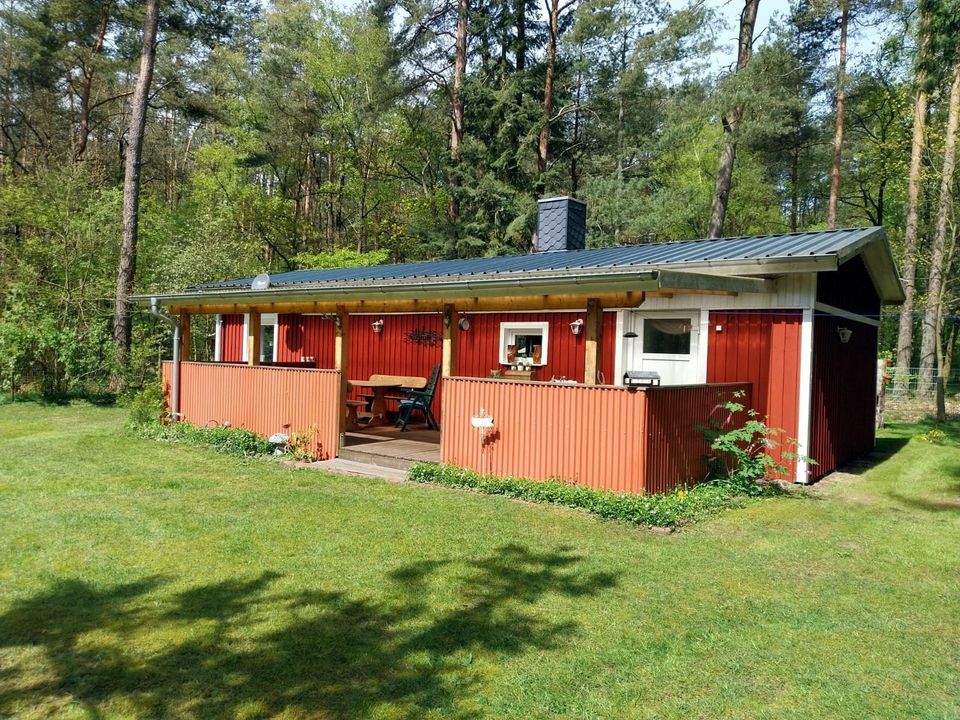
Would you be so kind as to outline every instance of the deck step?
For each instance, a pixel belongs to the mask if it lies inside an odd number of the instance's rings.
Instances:
[[[413,458],[397,457],[378,454],[375,447],[357,446],[358,447],[342,447],[339,452],[338,459],[351,461],[357,463],[382,467],[402,471],[406,471],[419,460]]]
[[[406,479],[406,474],[405,470],[373,464],[366,462],[360,462],[339,457],[331,460],[311,463],[308,467],[333,473],[359,476],[380,478],[393,481],[402,481]]]

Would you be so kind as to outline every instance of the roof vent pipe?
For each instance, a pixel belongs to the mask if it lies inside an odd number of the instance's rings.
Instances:
[[[580,200],[566,196],[538,200],[537,239],[535,252],[539,253],[583,250],[586,246],[586,204]]]
[[[164,322],[173,328],[173,345],[171,403],[171,417],[173,422],[177,422],[179,418],[180,402],[180,344],[180,326],[179,321],[163,313],[159,308],[157,297],[151,297],[150,303],[152,316]]]

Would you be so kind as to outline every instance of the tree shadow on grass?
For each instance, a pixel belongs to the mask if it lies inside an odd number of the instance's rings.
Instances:
[[[388,707],[392,716],[414,718],[434,709],[445,718],[471,718],[480,714],[471,697],[482,677],[474,662],[477,655],[490,659],[557,647],[571,640],[578,628],[574,622],[551,619],[540,602],[550,595],[574,598],[596,594],[617,584],[614,575],[577,571],[581,559],[564,548],[539,553],[519,545],[506,545],[491,556],[466,564],[426,561],[396,567],[385,579],[385,600],[322,590],[283,591],[279,574],[265,573],[254,579],[234,579],[198,586],[171,596],[162,594],[163,579],[155,578],[99,590],[79,580],[62,581],[45,592],[15,603],[0,619],[0,650],[32,645],[43,653],[46,673],[15,665],[0,677],[0,715],[15,714],[27,707],[68,699],[82,704],[92,717],[101,715],[105,707],[138,717],[260,717],[361,718]],[[446,587],[442,606],[431,605],[430,587]]]
[[[947,497],[929,493],[922,495],[909,495],[905,493],[894,491],[887,492],[887,496],[896,502],[914,509],[935,513],[951,513],[960,514],[960,479],[960,464],[944,470],[953,478],[945,489]]]

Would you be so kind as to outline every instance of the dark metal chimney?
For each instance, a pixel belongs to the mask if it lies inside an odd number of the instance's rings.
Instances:
[[[537,240],[535,253],[579,250],[584,250],[586,242],[586,204],[580,200],[566,196],[538,200]]]

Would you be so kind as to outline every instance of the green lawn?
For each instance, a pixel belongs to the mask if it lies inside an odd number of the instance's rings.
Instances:
[[[85,406],[0,405],[0,717],[539,718],[958,718],[960,706],[960,425],[952,425],[943,447],[913,440],[916,425],[886,432],[875,467],[804,493],[760,501],[666,537],[582,513],[445,489],[332,476],[286,468],[267,460],[244,461],[203,450],[134,439],[123,431],[123,411]]]

